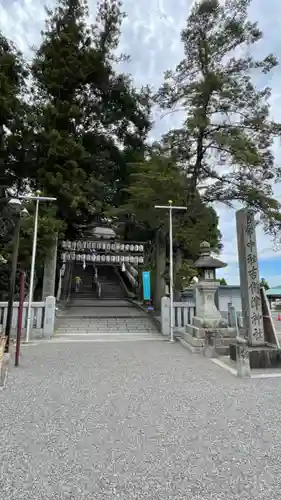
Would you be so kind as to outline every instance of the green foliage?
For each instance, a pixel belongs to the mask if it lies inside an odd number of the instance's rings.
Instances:
[[[12,42],[8,41],[0,31],[0,122],[0,186],[8,187],[13,181],[13,171],[9,169],[10,155],[8,145],[10,132],[12,131],[21,114],[22,104],[22,98],[25,88],[25,79],[27,75],[24,62],[21,53],[15,47]],[[0,197],[3,197],[3,191],[0,191]]]
[[[219,281],[220,285],[223,286],[227,286],[227,282],[226,282],[225,278],[221,278]]]
[[[118,62],[114,54],[119,42],[120,28],[123,16],[120,3],[116,1],[104,0],[99,4],[95,24],[91,29],[88,25],[88,12],[87,3],[83,0],[59,0],[54,12],[49,10],[41,45],[37,51],[32,65],[34,105],[37,111],[37,128],[36,141],[38,154],[37,159],[37,185],[44,187],[45,192],[58,197],[58,216],[67,221],[68,233],[73,232],[79,223],[87,223],[92,219],[101,216],[108,206],[117,202],[118,195],[126,177],[126,165],[128,153],[142,148],[149,125],[148,114],[149,110],[147,92],[144,90],[139,93],[135,90],[129,77],[116,71],[112,64]]]
[[[131,166],[130,184],[126,189],[127,197],[126,202],[114,212],[114,214],[131,221],[135,230],[149,239],[154,238],[156,230],[161,226],[168,232],[168,210],[154,209],[154,205],[166,205],[170,199],[175,206],[185,206],[185,195],[190,183],[172,159],[154,151],[146,161]],[[174,211],[173,218],[174,237],[175,241],[184,251],[185,255],[195,259],[198,254],[200,244],[203,239],[207,239],[214,250],[220,250],[220,233],[218,229],[218,219],[214,210],[202,203],[198,195],[194,198],[192,211]]]
[[[280,170],[274,159],[272,148],[274,138],[280,137],[281,125],[271,120],[269,102],[271,91],[268,87],[261,89],[256,88],[252,80],[253,71],[268,74],[277,66],[276,58],[271,54],[258,61],[250,54],[250,48],[263,37],[256,23],[249,21],[247,11],[252,0],[227,0],[222,3],[217,0],[206,0],[194,5],[181,34],[185,57],[178,65],[174,71],[166,71],[165,80],[156,97],[157,103],[165,110],[171,112],[181,109],[186,114],[181,128],[169,132],[163,139],[163,146],[176,160],[180,167],[190,180],[189,195],[191,201],[197,189],[203,202],[220,202],[232,207],[236,200],[248,205],[261,214],[266,229],[273,231],[279,228],[281,219],[279,202],[272,197],[272,180],[280,178]]]
[[[266,279],[265,278],[261,278],[260,281],[260,287],[263,287],[265,290],[266,292],[270,287]]]

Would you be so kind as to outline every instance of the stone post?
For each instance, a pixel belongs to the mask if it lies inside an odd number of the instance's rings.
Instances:
[[[242,209],[236,212],[237,235],[238,253],[240,276],[240,280],[241,296],[243,319],[245,335],[250,346],[257,346],[264,345],[264,331],[262,310],[257,252],[255,224],[253,211]]]
[[[248,346],[247,344],[247,340],[243,338],[237,337],[236,340],[236,358],[237,372],[237,376],[243,378],[252,376],[251,375]]]
[[[166,297],[162,297],[161,302],[161,331],[162,335],[166,336],[169,335],[170,331],[170,298]]]
[[[230,303],[228,305],[229,326],[232,327],[234,327],[234,329],[237,325],[236,311],[234,306]]]
[[[48,252],[45,258],[44,265],[43,291],[42,292],[42,300],[46,300],[46,297],[53,296],[55,295],[56,272],[57,260],[57,235],[52,241],[52,245],[48,250]]]
[[[43,336],[46,337],[50,337],[54,333],[55,319],[55,310],[56,300],[54,296],[50,296],[46,298],[45,303],[45,312],[44,317],[43,332]]]

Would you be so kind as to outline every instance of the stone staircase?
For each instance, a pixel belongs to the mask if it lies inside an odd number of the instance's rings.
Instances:
[[[101,297],[105,299],[118,298],[118,299],[126,297],[125,291],[121,284],[120,280],[114,270],[113,266],[100,266],[98,270],[98,278],[101,285]]]
[[[86,271],[78,273],[76,268],[74,271],[82,278],[82,283],[78,293],[73,290],[70,303],[63,313],[57,320],[55,337],[50,342],[113,342],[136,341],[157,341],[164,340],[149,315],[124,297],[125,292],[122,286],[118,281],[118,275],[109,267],[105,267],[99,269],[99,278],[102,288],[102,298],[98,299],[92,287],[92,275]]]
[[[55,342],[90,342],[131,341],[148,341],[162,340],[162,337],[149,316],[128,301],[124,300],[96,300],[91,306],[72,304],[58,320],[55,337]]]

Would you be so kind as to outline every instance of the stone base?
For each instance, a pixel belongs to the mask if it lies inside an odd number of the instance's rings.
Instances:
[[[219,329],[223,328],[227,328],[227,322],[222,318],[220,314],[219,313],[217,318],[213,317],[207,317],[203,318],[196,316],[193,317],[193,321],[192,322],[195,328],[196,327],[204,330],[207,328],[219,328]]]
[[[205,355],[212,357],[216,354],[219,355],[229,355],[229,344],[234,342],[233,341],[236,336],[236,329],[232,328],[222,328],[216,329],[219,339],[215,341],[214,348],[209,351],[213,351],[213,354],[209,353],[208,355],[208,350],[205,349],[205,345],[206,329],[200,328],[193,325],[187,325],[186,332],[184,332],[180,335],[183,340],[192,347],[192,352],[200,353],[206,353]]]
[[[205,339],[205,333],[207,328],[198,327],[193,324],[191,325],[187,325],[186,328],[186,332],[190,334],[191,336],[196,338],[199,339]],[[224,338],[231,338],[232,340],[236,338],[237,332],[236,333],[236,328],[213,328],[217,330],[218,330],[220,335]]]
[[[281,349],[280,349],[264,345],[266,346],[256,346],[258,347],[247,346],[249,354],[249,358],[250,368],[253,369],[281,368]],[[230,359],[236,362],[236,342],[232,342],[229,346],[229,351]]]

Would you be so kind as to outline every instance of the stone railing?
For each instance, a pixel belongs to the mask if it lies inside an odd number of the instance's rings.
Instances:
[[[55,315],[55,297],[47,297],[43,302],[32,302],[31,317],[31,337],[49,337],[54,333]],[[0,333],[4,334],[5,330],[7,317],[8,303],[6,302],[0,302]],[[11,330],[11,334],[14,335],[17,331],[19,302],[14,302],[13,306]],[[28,302],[24,302],[23,306],[22,329],[23,339],[25,334],[27,319]]]
[[[174,321],[174,325],[175,330],[185,328],[187,325],[192,323],[192,320],[195,315],[195,300],[189,300],[182,302],[174,302],[174,315],[173,313]],[[170,330],[170,301],[169,297],[162,297],[161,302],[161,333],[164,335],[168,335]]]

